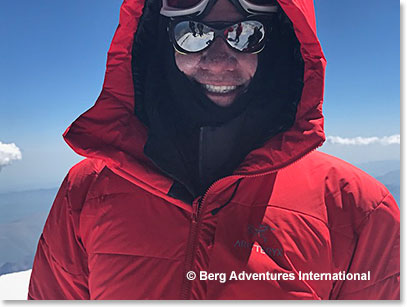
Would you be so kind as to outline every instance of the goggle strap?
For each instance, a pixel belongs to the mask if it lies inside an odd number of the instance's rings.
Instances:
[[[160,11],[160,14],[167,17],[175,17],[191,15],[200,15],[206,12],[211,9],[214,4],[215,4],[216,0],[202,0],[196,5],[190,8],[181,8],[179,9],[173,8],[168,4],[168,0],[163,0],[163,5]],[[278,10],[278,6],[274,5],[266,5],[264,6],[253,4],[246,0],[230,0],[238,9],[242,10],[247,13],[251,14],[262,13],[276,13]]]
[[[232,2],[236,1],[240,3],[239,4],[246,12],[253,13],[260,13],[258,12],[265,13],[275,13],[278,11],[278,7],[275,5],[265,5],[263,6],[250,3],[248,1],[244,0],[232,0]]]
[[[168,0],[163,0],[163,5],[160,11],[160,14],[167,17],[176,17],[181,16],[190,15],[194,14],[199,15],[204,12],[210,0],[203,0],[196,5],[190,8],[184,9],[178,9],[170,8],[172,7],[168,4]]]

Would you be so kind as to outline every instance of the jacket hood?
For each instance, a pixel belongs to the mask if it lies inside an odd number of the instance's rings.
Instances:
[[[147,140],[148,132],[147,128],[134,114],[136,103],[132,72],[132,50],[134,37],[143,11],[145,0],[125,0],[121,8],[119,24],[108,53],[107,68],[102,91],[94,106],[84,113],[67,128],[63,135],[66,142],[77,153],[85,157],[102,159],[108,167],[121,176],[150,192],[183,207],[187,205],[167,195],[174,181],[160,172],[150,159],[146,157],[143,150]],[[281,7],[293,24],[294,31],[301,46],[301,52],[304,62],[304,84],[301,99],[298,105],[295,122],[291,128],[270,138],[264,146],[250,152],[233,174],[243,176],[257,175],[274,171],[289,165],[321,145],[325,141],[322,110],[325,68],[326,62],[316,34],[316,24],[313,0],[278,0]]]

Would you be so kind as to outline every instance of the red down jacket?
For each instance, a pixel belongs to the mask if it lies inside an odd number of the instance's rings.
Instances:
[[[262,147],[251,152],[233,174],[214,183],[198,203],[198,198],[190,205],[167,195],[173,180],[160,173],[142,151],[148,135],[145,126],[135,119],[131,63],[132,42],[143,7],[144,0],[125,0],[121,10],[120,23],[109,51],[106,76],[103,90],[96,104],[73,123],[64,134],[65,140],[77,153],[87,157],[69,171],[57,195],[40,239],[34,263],[29,290],[28,299],[399,299],[399,209],[386,188],[371,177],[348,163],[314,150],[324,142],[322,107],[325,61],[316,33],[313,0],[279,0],[280,5],[293,23],[305,63],[304,87],[294,126],[287,131],[273,137]],[[369,280],[300,280],[300,273],[369,273]],[[227,274],[246,272],[244,280],[200,280],[200,271]],[[274,280],[252,280],[250,273],[285,273],[293,278]],[[230,200],[229,204],[215,215],[212,211]],[[186,276],[191,270],[197,274],[196,280],[189,280]]]

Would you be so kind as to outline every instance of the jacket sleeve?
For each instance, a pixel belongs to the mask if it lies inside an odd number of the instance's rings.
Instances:
[[[357,240],[355,249],[347,272],[352,273],[365,273],[370,272],[370,280],[366,281],[354,280],[348,280],[341,283],[338,293],[330,299],[351,300],[400,300],[400,216],[399,209],[392,195],[388,194],[367,216],[356,230]]]
[[[69,180],[67,175],[57,194],[48,217],[42,234],[39,241],[34,261],[29,288],[28,299],[45,300],[89,299],[88,283],[87,258],[86,253],[77,234],[79,215],[72,207],[68,196],[69,192]]]

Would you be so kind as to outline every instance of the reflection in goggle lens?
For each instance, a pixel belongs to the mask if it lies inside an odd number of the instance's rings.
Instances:
[[[260,22],[256,21],[245,21],[234,25],[228,29],[229,32],[227,36],[227,40],[229,44],[234,48],[240,51],[245,52],[249,52],[257,47],[264,40],[265,34],[264,26]]]
[[[251,52],[259,48],[260,45],[263,44],[265,36],[265,30],[263,25],[261,22],[253,20],[247,20],[230,26],[224,29],[223,30],[223,35],[230,46],[235,49],[242,52]],[[215,38],[215,30],[212,28],[202,23],[194,21],[181,21],[174,28],[174,33],[175,43],[183,50],[187,52],[198,52],[209,46]]]
[[[215,34],[212,29],[201,23],[196,22],[192,21],[184,21],[179,23],[178,23],[174,29],[174,35],[176,43],[180,47],[184,50],[190,52],[196,52],[200,51],[204,49],[213,41]]]

